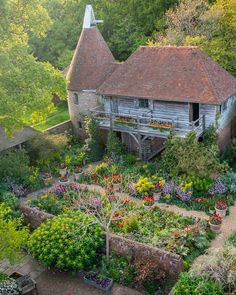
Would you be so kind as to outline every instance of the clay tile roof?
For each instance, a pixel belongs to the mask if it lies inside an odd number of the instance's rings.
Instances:
[[[198,48],[183,46],[177,47],[173,46],[153,47],[142,46],[124,63],[117,68],[113,73],[97,90],[98,93],[105,95],[136,97],[146,98],[167,101],[192,102],[212,104],[220,104],[230,96],[236,93],[236,79],[232,76]]]
[[[93,27],[91,28],[83,28],[82,32],[75,51],[69,70],[67,74],[67,78],[69,82],[68,89],[73,91],[88,90],[94,90],[98,88],[104,81],[107,76],[112,73],[117,65],[113,56],[97,27]]]
[[[2,151],[10,148],[23,143],[30,139],[37,134],[41,133],[40,132],[31,127],[27,126],[26,126],[20,131],[18,131],[14,133],[13,137],[9,138],[7,136],[3,128],[0,125],[0,151]]]

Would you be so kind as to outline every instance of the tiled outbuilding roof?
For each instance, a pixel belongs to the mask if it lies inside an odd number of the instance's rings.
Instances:
[[[196,47],[190,47],[184,46],[176,47],[174,46],[154,47],[141,46],[128,60],[117,68],[105,81],[97,90],[98,93],[105,95],[117,96],[138,97],[159,100],[168,101],[191,102],[211,104],[220,104],[231,95],[236,93],[236,79],[204,53]]]
[[[96,26],[89,28],[83,28],[81,35],[79,40],[71,63],[69,69],[67,73],[67,78],[69,82],[68,89],[72,91],[89,90],[94,90],[98,88],[104,81],[107,76],[112,73],[117,65],[113,56],[105,41]]]
[[[22,130],[15,132],[11,138],[8,138],[5,132],[1,126],[0,127],[0,151],[2,151],[18,145],[23,143],[30,139],[37,134],[41,133],[40,132],[31,127],[27,126],[25,126]]]

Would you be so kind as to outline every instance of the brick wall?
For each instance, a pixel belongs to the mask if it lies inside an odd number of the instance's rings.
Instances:
[[[219,131],[218,138],[218,144],[221,151],[223,151],[232,138],[235,137],[236,133],[236,117],[234,117],[224,128]]]
[[[68,121],[63,122],[45,130],[44,129],[44,133],[57,134],[65,133],[66,132],[70,134],[72,134],[72,123],[69,119]]]
[[[143,257],[147,259],[147,261],[151,261],[156,263],[156,273],[163,271],[165,272],[167,278],[172,279],[177,279],[181,271],[183,271],[183,262],[180,256],[170,252],[165,251],[165,250],[154,247],[144,244],[119,236],[115,235],[111,235],[110,242],[110,247],[112,251],[122,256],[129,257],[133,262],[136,257]]]

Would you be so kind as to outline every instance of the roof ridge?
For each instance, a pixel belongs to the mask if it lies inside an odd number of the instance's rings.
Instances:
[[[210,80],[210,76],[207,69],[202,55],[203,55],[203,52],[200,50],[199,49],[200,60],[204,68],[204,71],[210,84],[213,94],[215,94],[215,97],[216,95],[218,101],[220,100],[220,96],[217,90],[216,91],[216,87],[214,87],[214,85],[211,79]]]

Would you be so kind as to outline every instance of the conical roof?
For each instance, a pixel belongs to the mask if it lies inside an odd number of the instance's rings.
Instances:
[[[76,48],[74,54],[69,70],[67,74],[67,78],[69,82],[68,89],[72,91],[91,90],[95,90],[103,83],[107,76],[112,73],[117,65],[113,56],[101,34],[96,26],[96,23],[101,21],[96,21],[91,6],[87,6],[86,8],[83,28]]]

